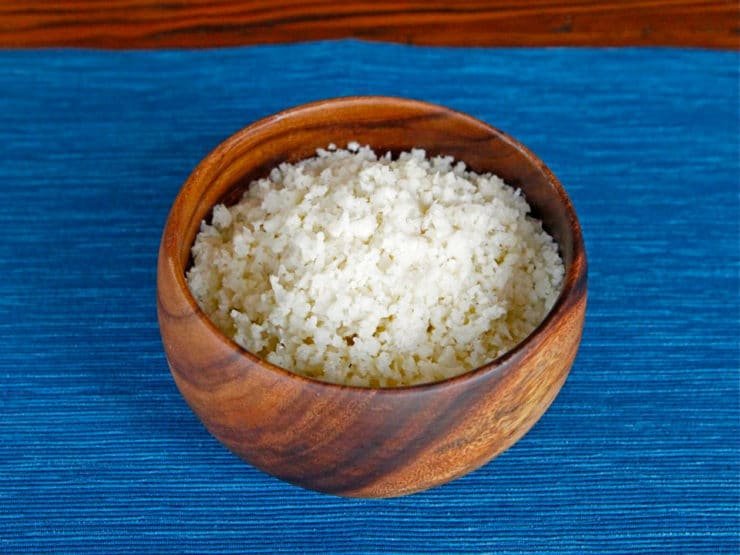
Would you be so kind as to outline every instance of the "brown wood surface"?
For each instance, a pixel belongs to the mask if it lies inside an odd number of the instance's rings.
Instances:
[[[0,0],[0,47],[76,46],[116,48],[198,47],[287,42],[348,37],[419,44],[475,46],[570,45],[586,46],[661,45],[736,48],[740,46],[740,19],[737,0],[578,0],[571,2],[560,0],[378,0],[370,2],[354,0],[339,2],[335,0],[192,0],[188,2],[156,2],[149,0],[30,0]]]
[[[586,304],[586,260],[583,241],[573,207],[557,180],[535,156],[510,137],[473,118],[434,105],[408,100],[367,97],[318,102],[255,123],[221,145],[197,167],[176,199],[165,226],[158,261],[158,313],[165,352],[175,380],[185,399],[211,432],[231,450],[262,470],[301,486],[337,495],[375,497],[402,495],[440,484],[477,468],[520,438],[540,417],[558,393],[573,362],[580,340]],[[533,210],[559,244],[566,268],[563,291],[546,320],[519,346],[487,366],[446,381],[419,386],[385,389],[345,387],[301,377],[258,359],[221,334],[197,306],[184,280],[194,236],[216,202],[235,197],[253,179],[265,176],[276,163],[301,160],[331,142],[344,144],[353,139],[382,151],[425,147],[430,154],[448,154],[465,161],[475,171],[493,171],[523,191]]]

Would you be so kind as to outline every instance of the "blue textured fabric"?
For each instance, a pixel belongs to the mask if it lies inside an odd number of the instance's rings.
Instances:
[[[378,552],[737,553],[740,515],[739,230],[738,53],[692,50],[630,49],[433,49],[349,41],[203,51],[121,52],[58,50],[0,52],[0,496],[0,553],[234,552],[271,553]],[[569,379],[553,406],[524,439],[482,469],[438,489],[395,500],[347,500],[305,491],[276,480],[239,461],[207,433],[182,400],[168,372],[159,337],[155,308],[155,263],[161,229],[176,193],[195,164],[222,139],[258,118],[301,102],[350,94],[391,94],[425,99],[465,111],[513,134],[538,153],[561,179],[580,214],[590,262],[589,309],[581,350]]]

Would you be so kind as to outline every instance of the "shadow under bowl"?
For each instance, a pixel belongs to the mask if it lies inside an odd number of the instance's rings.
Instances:
[[[290,109],[250,125],[221,144],[198,165],[175,200],[164,229],[158,259],[157,294],[159,323],[168,363],[179,390],[209,431],[233,452],[261,470],[293,484],[331,494],[354,497],[392,497],[424,490],[468,473],[496,456],[522,437],[547,409],[564,383],[580,343],[587,298],[587,265],[582,235],[572,204],[557,179],[533,153],[508,135],[470,116],[433,104],[391,97],[353,97],[322,101]],[[314,156],[316,148],[353,141],[369,145],[379,152],[426,148],[428,155],[451,155],[476,172],[493,172],[524,193],[533,213],[556,240],[566,268],[561,294],[545,320],[519,345],[487,365],[451,379],[426,385],[381,389],[342,386],[313,380],[281,369],[249,353],[219,331],[197,305],[185,281],[192,245],[202,220],[209,218],[213,206],[219,202],[234,203],[252,180],[266,176],[275,165]]]

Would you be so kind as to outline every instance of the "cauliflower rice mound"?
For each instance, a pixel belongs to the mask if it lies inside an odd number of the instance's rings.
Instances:
[[[266,178],[253,182],[236,206],[215,206],[211,225],[204,222],[192,248],[194,264],[187,274],[188,285],[201,308],[225,334],[249,351],[278,366],[323,381],[356,386],[387,387],[427,383],[449,378],[477,368],[514,347],[540,324],[558,296],[565,269],[554,241],[529,214],[530,209],[522,194],[491,173],[478,175],[450,157],[426,158],[425,150],[413,149],[392,160],[390,153],[379,157],[369,148],[350,142],[346,151],[331,145],[312,158],[293,164],[282,163]]]

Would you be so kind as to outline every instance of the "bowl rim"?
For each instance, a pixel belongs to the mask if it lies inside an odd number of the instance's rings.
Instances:
[[[340,391],[371,392],[384,395],[401,395],[412,392],[421,393],[462,384],[479,379],[488,374],[504,372],[525,358],[533,345],[541,343],[550,331],[555,331],[556,322],[566,315],[569,301],[587,290],[587,261],[582,231],[572,202],[558,179],[542,160],[527,147],[504,131],[466,113],[434,103],[397,96],[362,95],[358,96],[345,96],[319,100],[297,105],[262,118],[240,129],[224,140],[201,159],[181,187],[168,214],[162,237],[159,258],[166,256],[165,268],[172,275],[181,295],[199,320],[215,338],[248,359],[262,369],[277,373],[290,380],[298,380],[314,387]],[[247,350],[221,331],[197,303],[185,279],[185,272],[178,271],[179,264],[163,246],[168,236],[183,234],[175,225],[181,218],[174,217],[186,192],[202,182],[210,163],[251,134],[283,119],[294,117],[305,112],[315,112],[329,118],[331,108],[355,104],[366,105],[388,103],[437,111],[463,119],[469,124],[496,136],[517,150],[531,163],[543,172],[556,191],[560,203],[564,206],[573,238],[572,260],[564,275],[561,290],[555,302],[539,325],[511,349],[483,365],[454,376],[433,382],[389,387],[372,387],[340,384],[309,377],[275,365]],[[156,299],[160,304],[159,291]]]

